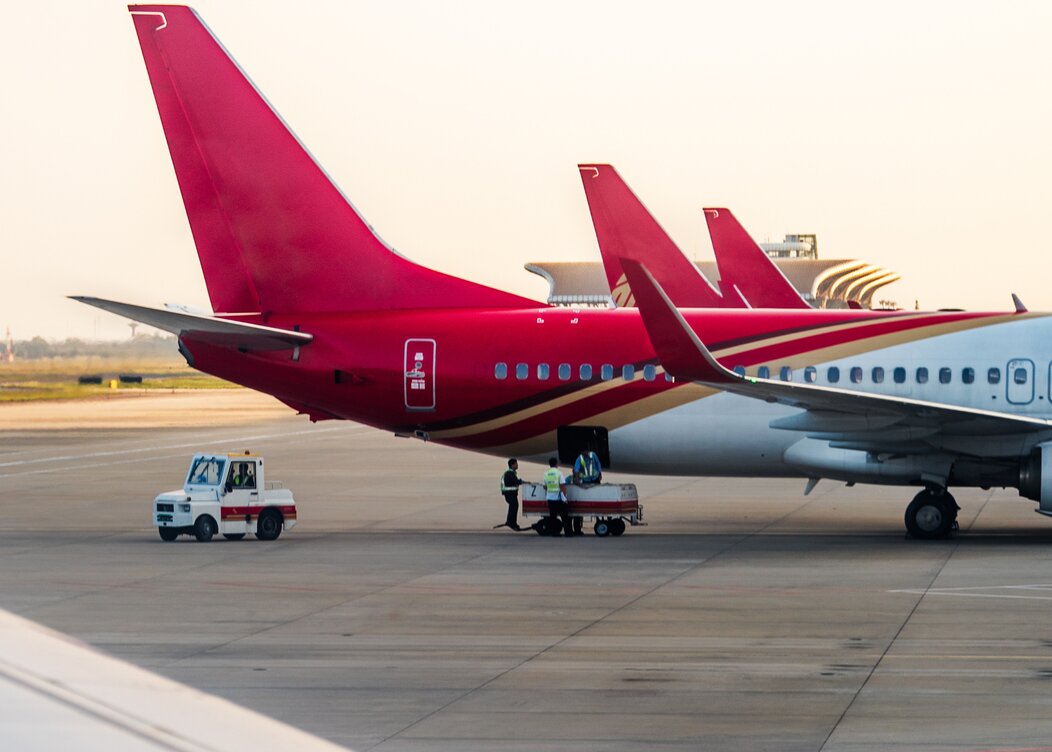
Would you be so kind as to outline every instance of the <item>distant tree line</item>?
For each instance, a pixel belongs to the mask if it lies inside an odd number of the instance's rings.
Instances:
[[[139,335],[132,339],[116,341],[86,341],[75,338],[51,341],[38,336],[28,340],[14,340],[13,349],[16,360],[28,360],[46,358],[60,358],[84,356],[108,358],[129,357],[171,357],[176,350],[175,337],[167,334],[156,334],[152,335]],[[0,343],[0,354],[6,353],[6,343]]]

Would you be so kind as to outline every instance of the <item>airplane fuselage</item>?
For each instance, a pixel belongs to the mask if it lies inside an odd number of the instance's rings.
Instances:
[[[786,453],[810,434],[803,430],[770,430],[771,421],[800,413],[797,409],[723,393],[702,385],[672,381],[661,368],[636,310],[540,308],[523,310],[449,309],[267,317],[267,325],[313,333],[315,342],[296,353],[241,353],[184,338],[184,346],[198,369],[274,395],[315,419],[341,418],[474,451],[543,459],[556,451],[559,426],[598,426],[608,431],[610,467],[631,472],[686,475],[807,476],[837,477],[836,469],[820,465],[822,473]],[[850,311],[753,311],[746,315],[717,310],[686,310],[685,318],[712,343],[713,352],[727,366],[744,368],[748,374],[1033,417],[1050,417],[1052,357],[1038,344],[1051,339],[1052,320],[1042,314],[934,313]],[[1035,433],[1007,437],[992,454],[1011,460],[1025,456],[1043,435]],[[970,454],[966,435],[921,445],[921,454]],[[908,482],[909,472],[874,482]],[[923,431],[894,440],[924,442]],[[985,437],[981,452],[990,457],[990,438]]]

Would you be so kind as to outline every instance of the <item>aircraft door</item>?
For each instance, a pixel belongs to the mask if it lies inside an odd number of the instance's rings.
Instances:
[[[1035,376],[1035,367],[1033,361],[1026,359],[1013,359],[1008,362],[1006,369],[1006,393],[1007,401],[1012,404],[1028,404],[1033,401],[1035,388],[1034,384]]]
[[[404,400],[406,409],[410,411],[425,411],[434,410],[436,405],[435,388],[436,342],[432,339],[409,339],[405,341],[404,354]]]

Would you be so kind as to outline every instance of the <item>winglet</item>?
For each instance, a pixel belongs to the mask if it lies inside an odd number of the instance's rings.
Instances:
[[[1015,308],[1015,313],[1027,313],[1028,309],[1016,293],[1012,293],[1012,298]]]
[[[656,354],[664,368],[676,378],[715,384],[736,383],[743,378],[720,364],[689,325],[665,292],[641,262],[621,257],[620,261],[635,297],[636,304]]]

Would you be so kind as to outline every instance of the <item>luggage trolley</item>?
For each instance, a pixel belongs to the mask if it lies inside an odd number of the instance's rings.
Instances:
[[[601,483],[581,486],[571,485],[566,486],[570,517],[576,535],[582,531],[584,519],[594,520],[594,533],[600,537],[623,535],[626,529],[626,523],[634,526],[643,524],[643,507],[639,502],[637,490],[634,484]],[[534,517],[549,518],[544,484],[527,482],[522,484],[522,513],[524,518]],[[549,523],[535,525],[534,529],[541,535],[551,534]]]

